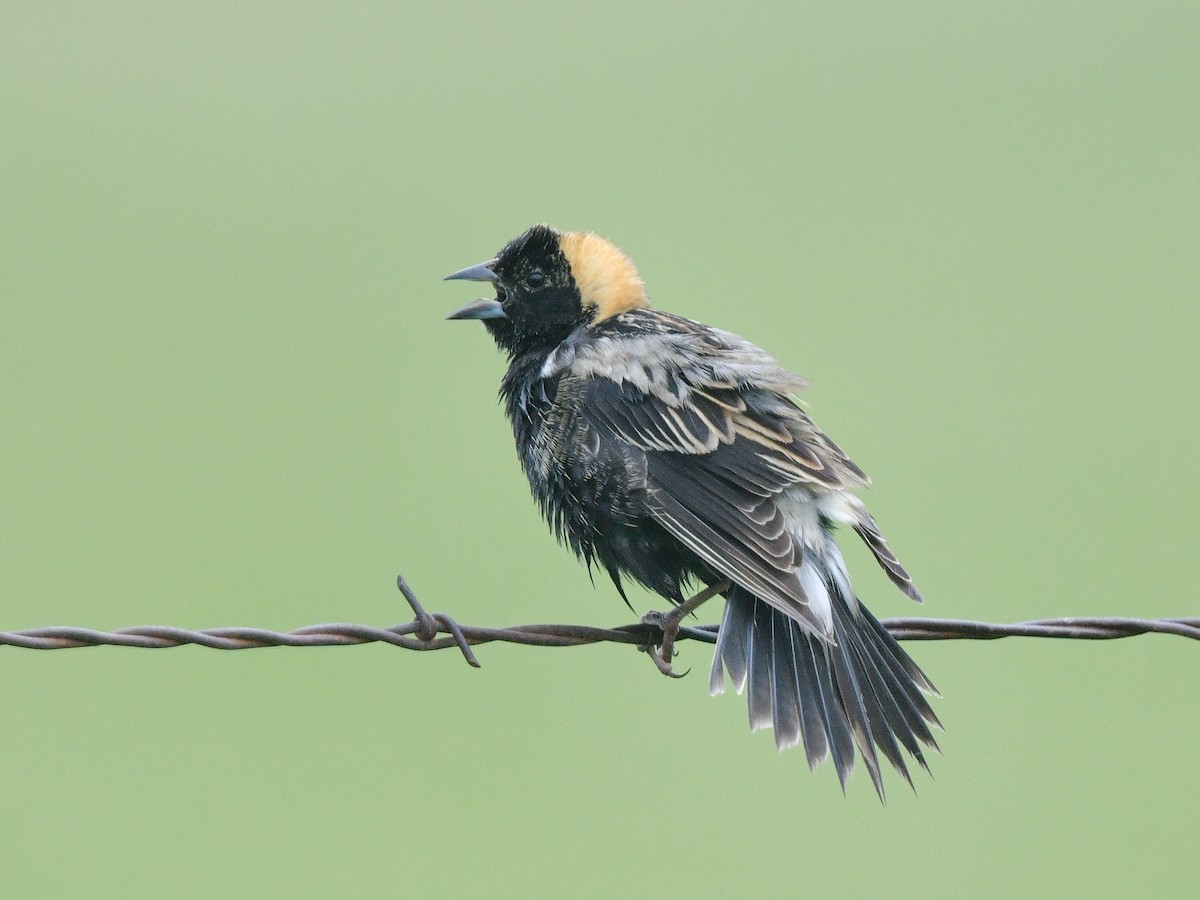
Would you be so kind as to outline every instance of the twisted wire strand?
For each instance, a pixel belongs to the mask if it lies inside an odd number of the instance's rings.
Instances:
[[[381,642],[409,650],[427,651],[457,647],[471,666],[480,667],[471,647],[496,641],[533,646],[575,646],[607,642],[649,647],[662,643],[663,631],[651,621],[610,628],[556,624],[534,624],[501,628],[461,625],[444,613],[428,613],[401,576],[396,583],[413,611],[412,621],[386,628],[347,623],[316,624],[285,632],[249,627],[229,627],[195,630],[164,626],[135,626],[108,632],[73,626],[52,626],[0,633],[0,644],[39,651],[99,646],[115,646],[157,649],[191,645],[227,650],[279,647],[346,646]],[[953,619],[894,618],[881,622],[897,640],[992,640],[1008,637],[1108,640],[1153,633],[1178,635],[1200,641],[1200,618],[1141,619],[1112,617],[1071,617],[1002,624]],[[677,638],[715,643],[718,625],[680,626]]]

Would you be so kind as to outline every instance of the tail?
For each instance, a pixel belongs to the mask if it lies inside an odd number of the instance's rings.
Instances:
[[[913,785],[901,746],[928,772],[922,745],[938,749],[929,726],[942,727],[923,694],[937,691],[922,671],[871,613],[831,579],[827,580],[832,608],[833,644],[807,632],[792,618],[736,585],[728,594],[709,683],[712,694],[724,692],[726,668],[739,694],[747,686],[751,730],[772,727],[779,750],[803,742],[811,769],[831,755],[843,788],[855,763],[856,747],[882,801],[884,790],[876,749]]]

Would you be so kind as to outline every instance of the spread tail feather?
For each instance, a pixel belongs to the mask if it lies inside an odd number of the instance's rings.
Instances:
[[[930,727],[942,727],[923,693],[937,693],[924,673],[866,608],[843,595],[830,578],[829,583],[833,617],[833,644],[808,632],[792,618],[738,586],[728,593],[710,679],[711,693],[724,691],[726,669],[737,692],[747,689],[751,730],[772,727],[780,750],[803,742],[810,768],[831,757],[843,787],[859,755],[881,799],[885,796],[878,758],[879,752],[913,785],[903,750],[928,772],[923,746],[938,749]]]

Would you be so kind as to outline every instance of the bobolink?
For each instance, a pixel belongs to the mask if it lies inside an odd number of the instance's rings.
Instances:
[[[882,799],[884,795],[876,748],[912,783],[900,746],[927,769],[921,744],[937,748],[929,727],[939,723],[922,693],[935,690],[920,669],[856,597],[832,530],[837,523],[852,526],[899,589],[919,603],[921,596],[862,503],[849,489],[868,485],[868,478],[791,398],[806,382],[780,368],[764,351],[732,334],[650,307],[643,283],[628,256],[603,237],[537,225],[507,244],[495,258],[447,277],[492,283],[497,296],[470,302],[447,318],[481,320],[510,363],[500,390],[530,486],[554,532],[584,563],[605,569],[623,596],[621,577],[631,578],[676,604],[664,621],[664,633],[676,627],[682,614],[718,592],[727,598],[709,682],[712,694],[724,691],[726,669],[738,691],[747,690],[751,728],[772,727],[780,749],[803,742],[811,768],[830,755],[843,786],[859,752]],[[659,665],[670,672],[670,639]],[[685,590],[691,584],[706,588],[689,600]]]

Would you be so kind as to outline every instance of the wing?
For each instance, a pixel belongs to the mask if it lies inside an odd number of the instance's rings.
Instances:
[[[565,376],[579,380],[580,410],[594,429],[645,453],[647,497],[654,518],[709,566],[824,636],[829,634],[828,610],[813,609],[800,577],[805,547],[800,537],[806,516],[816,523],[817,497],[868,483],[868,479],[789,397],[789,390],[801,384],[757,348],[733,336],[675,317],[653,312],[658,332],[643,328],[631,334],[614,334],[575,347]]]

